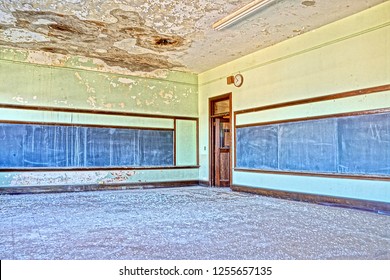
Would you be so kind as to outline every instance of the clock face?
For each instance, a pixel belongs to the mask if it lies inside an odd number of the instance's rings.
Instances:
[[[234,84],[236,87],[240,87],[243,83],[243,76],[240,74],[238,74],[234,76]]]

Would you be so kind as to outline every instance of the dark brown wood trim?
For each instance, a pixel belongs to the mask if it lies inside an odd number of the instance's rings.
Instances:
[[[231,94],[233,93],[230,93],[232,92],[228,93],[212,97],[209,98],[209,102],[211,101],[215,102],[213,101],[221,101],[219,100],[229,99]],[[210,111],[209,113],[211,118],[211,112],[213,111]]]
[[[232,185],[233,181],[233,153],[235,153],[235,149],[233,152],[233,126],[235,126],[235,123],[231,122],[233,121],[232,116],[233,116],[232,93],[229,93],[229,110],[230,134],[231,138],[230,140],[231,142],[229,160],[229,187]]]
[[[343,117],[357,116],[364,115],[375,114],[386,113],[390,112],[390,107],[385,107],[387,108],[376,109],[370,110],[358,111],[343,113],[334,114],[322,115],[306,117],[301,118],[287,119],[274,121],[253,123],[242,125],[237,125],[236,128],[240,128],[258,126],[263,126],[268,125],[295,122],[313,120],[330,118]]]
[[[209,144],[208,146],[209,152],[208,150],[209,156],[209,179],[210,185],[212,185],[214,181],[213,179],[214,171],[215,167],[214,169],[213,155],[212,152],[214,151],[213,144],[214,146],[213,133],[213,120],[211,116],[213,114],[213,110],[212,106],[213,102],[215,99],[215,97],[211,98],[209,98],[208,103],[208,121],[209,131],[208,140]]]
[[[220,152],[216,153],[215,154],[215,150],[220,149],[215,147],[220,147],[221,142],[220,141],[220,137],[218,137],[218,135],[214,134],[213,144],[214,154],[214,171],[216,170],[220,170],[221,168],[220,162],[221,156]],[[220,172],[215,172],[214,176],[215,180],[214,185],[216,185],[220,184],[221,179]],[[220,120],[219,118],[215,118],[216,127],[220,127]]]
[[[196,164],[199,165],[200,165],[200,155],[199,157],[200,151],[199,134],[199,119],[197,119],[196,122]]]
[[[339,174],[337,173],[320,173],[300,172],[290,171],[268,170],[254,169],[242,168],[234,168],[234,171],[239,172],[261,173],[266,174],[289,175],[297,176],[320,177],[334,178],[343,179],[348,179],[369,180],[386,181],[390,181],[390,177],[381,176],[367,175],[362,174],[362,175]]]
[[[336,197],[303,193],[291,192],[287,191],[275,190],[237,185],[233,185],[232,190],[234,191],[252,193],[264,196],[290,200],[308,202],[322,205],[331,206],[350,208],[361,210],[370,211],[382,214],[390,215],[390,203],[374,201],[355,199],[340,197]]]
[[[42,167],[10,168],[0,168],[0,172],[50,172],[73,171],[99,171],[122,170],[161,170],[184,169],[195,169],[201,167],[197,165],[198,166],[151,166],[139,167],[141,166],[133,167],[129,166],[105,167]]]
[[[230,120],[231,130],[233,126],[231,119],[232,120],[233,113],[232,108],[232,92],[231,92],[229,93],[228,93],[208,98],[208,104],[209,112],[208,110],[209,134],[209,179],[210,185],[213,184],[213,178],[212,178],[214,173],[215,167],[212,160],[213,158],[212,152],[214,149],[214,143],[212,129],[213,131],[213,118],[215,118],[225,116],[229,116]],[[226,113],[220,114],[214,114],[213,108],[212,106],[214,102],[221,101],[229,99],[229,112],[227,115]],[[230,177],[229,175],[230,180],[229,185],[231,185],[232,181],[233,170],[232,169],[232,153],[233,151],[231,149],[230,154]]]
[[[216,114],[209,117],[213,118],[222,117],[229,116],[230,118],[230,112],[228,113],[224,113]],[[224,100],[223,98],[221,101]],[[215,100],[218,101],[220,100]]]
[[[197,186],[199,182],[195,180],[193,181],[183,181],[161,182],[150,182],[128,183],[101,184],[75,185],[65,185],[35,186],[22,186],[0,187],[0,195],[10,194],[8,195],[25,194],[42,193],[65,192],[95,191],[120,190],[149,189],[160,188],[165,188]]]
[[[131,126],[107,125],[90,124],[72,123],[49,122],[24,121],[2,120],[0,120],[0,123],[11,124],[24,124],[35,125],[56,126],[63,126],[82,127],[86,127],[107,128],[111,128],[128,129],[149,130],[173,131],[175,130],[171,128],[147,127]]]
[[[385,91],[390,90],[390,83],[385,85],[379,86],[361,89],[338,93],[303,99],[279,103],[263,106],[240,110],[234,112],[235,115],[255,112],[269,110],[279,108],[292,106],[305,104],[325,101],[338,99],[356,96],[369,94],[381,92]]]
[[[234,122],[235,123],[231,125],[234,125],[234,139],[231,140],[235,141],[233,143],[234,147],[234,151],[231,151],[235,154],[233,155],[234,159],[234,164],[232,169],[237,167],[237,151],[236,153],[237,149],[237,114],[234,113],[234,118],[233,116]]]
[[[67,108],[61,107],[39,106],[26,105],[10,104],[6,104],[2,103],[4,104],[0,104],[0,108],[9,109],[33,110],[38,111],[64,112],[67,113],[91,114],[108,115],[123,116],[134,117],[153,118],[172,119],[177,118],[175,119],[190,120],[194,120],[199,119],[195,117],[177,116],[161,115],[138,113],[129,112],[113,111],[97,110],[91,109],[87,109]]]
[[[173,165],[176,166],[177,164],[177,146],[176,148],[177,140],[177,120],[176,117],[173,121],[174,125],[173,132],[174,130],[173,145]]]

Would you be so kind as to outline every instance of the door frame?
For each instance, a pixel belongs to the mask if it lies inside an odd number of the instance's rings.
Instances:
[[[213,136],[213,123],[214,119],[218,117],[217,115],[212,115],[213,111],[213,104],[218,101],[229,100],[229,117],[231,137],[231,143],[229,159],[229,188],[232,184],[232,167],[233,169],[232,160],[233,148],[234,146],[233,139],[233,135],[232,102],[232,92],[209,98],[209,137],[209,186],[214,186],[215,180],[215,175],[214,177],[215,169],[215,164],[213,160],[213,156],[215,151],[215,148]]]

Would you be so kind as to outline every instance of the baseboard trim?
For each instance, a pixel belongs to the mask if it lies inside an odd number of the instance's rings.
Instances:
[[[196,186],[200,185],[198,180],[190,180],[188,181],[182,181],[160,182],[148,182],[126,183],[104,184],[96,184],[74,185],[61,185],[39,186],[20,186],[0,187],[0,195],[8,195],[27,194],[44,193],[67,192],[97,191],[114,190],[148,189],[181,187]]]
[[[290,200],[307,202],[322,205],[339,207],[355,209],[373,212],[381,214],[390,215],[390,203],[356,199],[340,197],[336,197],[304,193],[292,192],[277,190],[273,190],[261,188],[244,186],[240,185],[232,185],[231,188],[234,191],[252,193],[264,196]]]
[[[208,181],[203,180],[199,180],[198,183],[200,186],[209,187],[210,186],[210,182]]]

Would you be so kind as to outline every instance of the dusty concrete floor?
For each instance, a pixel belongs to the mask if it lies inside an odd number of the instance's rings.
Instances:
[[[187,188],[117,191],[0,196],[0,259],[390,259],[390,216],[348,209],[330,207],[263,197],[249,194],[232,192],[228,189],[191,187]]]

